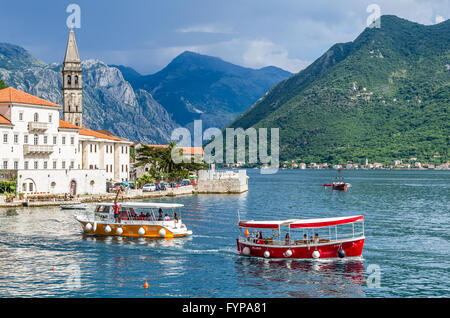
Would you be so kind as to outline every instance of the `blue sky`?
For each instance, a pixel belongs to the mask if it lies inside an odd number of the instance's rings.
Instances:
[[[97,59],[109,64],[121,64],[129,66],[144,74],[154,73],[164,67],[176,56],[186,50],[219,57],[235,64],[256,68],[274,65],[296,73],[320,56],[334,43],[351,41],[365,29],[367,19],[372,13],[366,11],[369,4],[378,4],[381,14],[394,14],[406,19],[428,25],[448,19],[450,15],[449,0],[428,1],[424,0],[345,0],[333,1],[317,0],[313,1],[291,0],[167,0],[163,1],[141,0],[119,1],[85,0],[43,0],[37,1],[11,0],[0,0],[0,42],[6,42],[22,46],[47,63],[62,62],[68,34],[66,21],[70,13],[66,13],[67,6],[72,3],[79,5],[81,12],[81,28],[75,30],[81,59]]]

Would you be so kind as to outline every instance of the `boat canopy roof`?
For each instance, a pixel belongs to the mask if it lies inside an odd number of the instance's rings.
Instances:
[[[325,227],[350,223],[356,222],[364,220],[364,216],[360,215],[361,216],[340,217],[328,218],[306,219],[292,219],[280,221],[240,221],[238,226],[249,228],[264,228],[277,229],[281,226],[289,226],[289,228],[314,228]]]
[[[184,206],[183,204],[171,203],[164,203],[144,202],[120,202],[117,204],[123,207],[129,207],[150,208],[162,208],[162,209],[166,208],[170,209],[171,208],[180,208]],[[98,205],[110,206],[114,206],[114,203],[99,203]]]

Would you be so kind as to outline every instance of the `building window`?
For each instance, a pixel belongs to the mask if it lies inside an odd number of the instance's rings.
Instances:
[[[33,192],[33,183],[29,183],[29,192]]]
[[[34,137],[34,145],[38,145],[38,139],[39,139],[37,134],[35,134]]]
[[[20,112],[19,115],[19,121],[22,121],[23,119],[23,112]]]
[[[57,137],[55,136],[53,136],[53,144],[56,145],[57,143]]]
[[[34,113],[34,122],[38,122],[39,121],[39,117],[38,113]]]
[[[90,151],[92,154],[92,144],[90,144]]]
[[[43,140],[44,144],[47,144],[48,139],[47,136],[44,136]]]
[[[53,161],[53,169],[57,169],[57,161]]]
[[[96,154],[97,150],[97,144],[95,144],[94,147],[94,151]]]
[[[65,169],[66,163],[65,161],[62,161],[62,169]]]
[[[93,165],[89,165],[89,169],[93,170],[91,169],[93,169]]]
[[[47,161],[44,161],[43,165],[44,169],[47,169]]]
[[[18,144],[18,141],[19,137],[16,133],[14,136],[14,144]]]
[[[62,144],[65,145],[66,139],[66,138],[64,135],[62,138]]]
[[[3,141],[4,143],[8,143],[8,135],[9,134],[5,133],[3,135]]]
[[[8,161],[4,160],[6,161],[3,161],[3,169],[8,169]]]
[[[38,169],[38,161],[34,161],[34,169]]]
[[[74,78],[75,84],[76,85],[78,85],[78,77],[76,74]]]
[[[49,123],[53,122],[52,121],[52,114],[49,114]]]
[[[67,84],[70,85],[71,85],[71,75],[68,75],[67,78]]]
[[[18,161],[14,161],[14,169],[17,170],[19,165],[19,162]]]
[[[70,169],[73,169],[74,167],[74,161],[71,161],[70,165]]]
[[[74,137],[71,137],[71,142],[70,140],[71,145],[74,145]]]
[[[25,161],[24,164],[24,169],[27,170],[28,170],[29,166],[28,168],[28,161]]]
[[[28,135],[24,135],[24,144],[28,144]]]

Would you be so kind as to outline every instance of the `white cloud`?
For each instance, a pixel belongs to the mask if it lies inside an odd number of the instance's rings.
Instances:
[[[224,26],[220,26],[216,25],[207,24],[205,25],[198,25],[177,29],[177,32],[184,33],[202,33],[221,34],[231,34],[232,32],[232,28]]]
[[[437,24],[445,21],[445,18],[443,16],[437,15],[435,18],[436,25]]]
[[[299,59],[289,57],[288,50],[279,45],[267,40],[255,40],[250,42],[249,42],[247,47],[243,53],[242,58],[244,65],[257,68],[259,67],[272,66],[276,66],[294,73],[296,73],[307,66],[310,63]]]

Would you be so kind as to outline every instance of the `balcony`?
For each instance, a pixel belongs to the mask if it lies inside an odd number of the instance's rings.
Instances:
[[[48,129],[48,123],[42,122],[29,122],[28,125],[28,130],[31,131],[44,131]]]
[[[24,155],[31,154],[49,155],[49,154],[53,153],[53,146],[45,145],[31,145],[25,144],[27,145],[23,145],[23,149]]]

